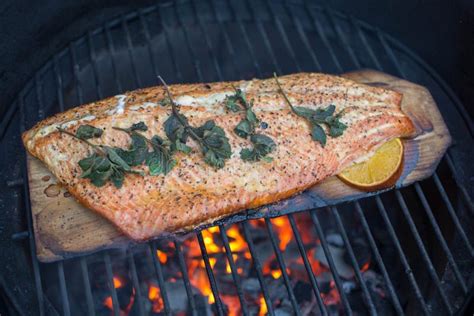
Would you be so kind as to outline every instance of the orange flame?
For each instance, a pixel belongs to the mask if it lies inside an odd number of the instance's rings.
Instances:
[[[266,302],[263,296],[261,296],[260,299],[260,305],[259,316],[263,316],[266,315],[268,311],[267,307]]]
[[[152,303],[152,309],[154,313],[158,313],[162,311],[164,306],[164,304],[161,296],[160,289],[156,286],[152,284],[150,284],[148,292],[148,297],[149,299]]]
[[[280,250],[284,251],[286,248],[288,244],[292,239],[293,236],[291,227],[287,217],[278,217],[271,220],[272,224],[274,224],[276,232],[280,242],[279,241],[279,246]]]
[[[115,276],[113,278],[113,282],[114,288],[118,289],[119,288],[123,287],[123,282],[119,277]]]
[[[362,267],[360,271],[363,272],[367,271],[368,270],[370,266],[370,262],[366,262],[368,263],[365,263]]]
[[[161,264],[166,264],[167,260],[168,259],[166,254],[159,250],[157,250],[157,256]]]

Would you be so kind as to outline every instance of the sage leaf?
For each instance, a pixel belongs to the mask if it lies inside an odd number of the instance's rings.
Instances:
[[[326,139],[326,134],[324,130],[320,125],[316,124],[312,125],[311,136],[314,141],[318,141],[323,147],[326,145],[327,137]]]
[[[103,133],[103,130],[90,125],[80,125],[75,134],[77,138],[85,140],[88,139],[100,137]]]

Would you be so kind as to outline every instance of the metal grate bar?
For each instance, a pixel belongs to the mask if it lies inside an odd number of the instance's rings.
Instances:
[[[343,73],[343,69],[335,53],[326,36],[322,30],[322,28],[317,18],[314,14],[309,6],[308,7],[307,1],[304,1],[304,5],[306,10],[307,11],[310,18],[313,21],[313,25],[316,31],[322,40],[322,41],[324,45],[328,50],[334,63],[336,66],[339,73]]]
[[[79,104],[83,104],[83,93],[78,73],[79,73],[79,66],[77,62],[77,57],[75,49],[75,45],[71,42],[68,47],[70,52],[72,65],[73,65],[73,71],[76,90],[78,98]]]
[[[170,41],[170,37],[168,31],[168,27],[163,23],[163,19],[160,18],[160,24],[162,26],[163,32],[165,38],[166,46],[167,46],[172,63],[175,70],[177,80],[181,82],[183,79],[182,74],[177,65],[176,61],[174,57],[175,55],[174,50],[172,46]],[[162,14],[160,9],[160,5],[158,5],[158,12],[161,18]]]
[[[461,195],[465,202],[465,204],[468,208],[472,216],[473,214],[474,216],[474,203],[467,192],[465,187],[461,184],[457,176],[456,169],[449,153],[449,149],[448,148],[448,153],[449,154],[445,155],[446,161],[452,174],[455,181],[462,194]],[[474,255],[473,251],[472,253],[471,251],[472,255]]]
[[[59,261],[57,264],[58,275],[60,287],[63,310],[64,315],[68,316],[71,314],[70,309],[67,291],[67,289],[64,272],[63,262]]]
[[[274,11],[273,5],[266,0],[266,4],[270,12],[276,25],[278,30],[291,58],[295,64],[297,71],[300,72],[302,68],[290,43],[287,35],[280,20]]]
[[[14,102],[8,109],[0,119],[0,140],[3,139],[3,138],[10,123],[12,122],[14,114],[16,114],[17,108],[18,110],[17,102]]]
[[[303,43],[313,62],[317,70],[317,71],[321,71],[322,68],[320,63],[310,44],[303,27],[299,19],[298,20],[289,7],[287,3],[286,2],[282,5],[284,6],[285,10],[292,20],[293,22],[296,26],[298,34]]]
[[[200,64],[198,59],[197,59],[189,39],[187,29],[182,22],[181,17],[177,9],[176,2],[173,2],[173,6],[177,19],[180,31],[181,29],[185,39],[186,47],[190,54],[190,57],[193,62],[196,72],[199,81],[202,81],[203,76],[200,68]]]
[[[147,43],[148,52],[150,57],[150,61],[152,65],[153,73],[154,73],[156,77],[159,73],[158,69],[156,65],[154,56],[152,46],[151,38],[147,22],[146,22],[141,9],[137,13],[140,21],[141,27],[145,35],[145,36]]]
[[[213,295],[215,300],[217,311],[219,315],[223,315],[224,313],[223,308],[218,289],[216,281],[209,261],[209,257],[204,242],[202,235],[202,232],[196,233],[199,244],[203,260],[204,260],[206,270],[210,284]]]
[[[437,238],[440,243],[442,248],[444,251],[447,258],[453,269],[456,278],[460,284],[463,290],[464,294],[467,294],[467,287],[463,278],[461,275],[458,265],[456,263],[444,237],[438,224],[434,216],[431,208],[421,187],[419,183],[415,183],[414,185],[418,196],[423,206]]]
[[[277,73],[281,75],[281,69],[277,61],[269,40],[268,36],[263,26],[263,25],[255,16],[254,10],[251,4],[252,3],[247,0],[245,0],[245,4],[248,9],[253,21],[254,21],[257,26],[259,33],[263,40],[264,44],[267,49],[268,53]]]
[[[352,315],[352,310],[350,305],[346,294],[343,289],[342,282],[340,278],[337,270],[335,266],[333,258],[328,245],[327,241],[320,223],[317,217],[316,212],[319,210],[311,210],[310,213],[313,222],[315,226],[316,232],[320,240],[325,256],[330,267],[331,272],[337,288],[340,294],[341,300],[348,315]]]
[[[157,249],[155,241],[153,241],[149,243],[149,247],[154,266],[155,272],[160,290],[160,294],[164,304],[164,311],[166,315],[171,315],[171,310],[164,279],[161,264],[157,259]]]
[[[372,48],[369,43],[365,35],[361,30],[359,23],[352,15],[350,19],[351,24],[355,27],[356,32],[358,36],[362,42],[364,47],[366,48],[369,55],[371,59],[374,63],[376,69],[382,70],[382,67]]]
[[[220,233],[226,252],[227,259],[229,263],[231,270],[232,277],[236,288],[240,303],[241,307],[242,314],[247,315],[249,314],[246,302],[244,298],[242,289],[241,284],[241,280],[236,268],[229,242],[224,226],[219,225],[219,229]]]
[[[233,67],[236,72],[240,69],[239,68],[236,63],[237,58],[233,47],[232,42],[226,28],[223,24],[222,20],[220,20],[213,1],[209,0],[208,3],[209,3],[215,19],[218,23],[220,27],[220,31],[221,31],[224,37],[224,40],[228,50]],[[222,80],[222,77],[219,77],[219,80]],[[216,59],[214,55],[214,59],[216,63]],[[218,74],[222,73],[220,70]],[[196,15],[197,17],[197,13],[195,13]],[[194,1],[193,4],[194,6]]]
[[[296,315],[301,315],[301,313],[292,288],[286,269],[286,265],[279,247],[277,239],[273,230],[272,224],[269,218],[265,218],[266,227],[269,234],[272,245],[278,262],[280,267],[285,285],[294,311]]]
[[[409,227],[414,237],[423,259],[428,267],[428,271],[430,274],[438,290],[443,302],[447,309],[450,315],[452,312],[452,308],[441,286],[440,281],[433,265],[421,238],[414,222],[411,216],[405,201],[400,191],[396,189],[395,193],[404,215],[409,225]]]
[[[127,49],[129,57],[132,67],[132,69],[137,87],[142,87],[142,83],[139,75],[137,69],[134,56],[133,50],[132,48],[133,46],[129,29],[126,21],[124,17],[125,16],[122,16],[121,21],[121,25],[126,35],[127,45]]]
[[[88,311],[88,315],[90,315],[94,316],[95,314],[92,295],[90,285],[90,281],[88,271],[87,263],[85,257],[81,257],[80,261],[81,269],[85,291],[87,305]]]
[[[111,294],[113,308],[113,312],[115,316],[119,316],[120,315],[120,311],[118,299],[116,290],[114,285],[112,268],[109,254],[106,251],[103,256],[103,260],[104,259],[108,284]]]
[[[381,271],[385,281],[385,283],[389,291],[392,302],[396,311],[398,315],[403,315],[404,313],[399,301],[398,296],[397,296],[393,285],[379,251],[374,238],[371,231],[368,223],[361,207],[358,201],[354,202],[356,210],[361,220],[362,225],[372,250],[378,266]]]
[[[341,218],[339,214],[339,211],[336,206],[332,206],[331,210],[336,220],[340,233],[342,237],[350,258],[355,274],[358,280],[364,294],[365,299],[364,302],[367,306],[369,310],[371,315],[376,315],[377,311],[371,296],[369,292],[366,284],[361,274],[355,255],[347,234],[346,230],[344,226]]]
[[[55,75],[56,81],[57,98],[58,98],[59,109],[62,113],[65,110],[64,103],[63,86],[61,73],[59,69],[59,64],[58,55],[54,55],[53,66],[53,70]]]
[[[263,295],[264,299],[266,303],[268,312],[270,315],[274,315],[273,307],[272,303],[264,278],[262,271],[262,266],[257,253],[256,253],[251,235],[248,226],[249,225],[247,221],[244,221],[242,224],[244,235],[248,245],[252,258],[260,285]]]
[[[407,275],[411,285],[414,289],[415,295],[420,304],[424,314],[428,315],[430,314],[427,307],[423,296],[418,285],[412,270],[409,264],[406,256],[402,248],[399,240],[397,236],[394,228],[389,218],[380,196],[376,196],[376,201],[378,209],[388,229],[389,234],[396,248],[403,266]]]
[[[195,2],[194,0],[190,0],[191,5],[199,27],[200,31],[204,36],[204,40],[206,45],[207,51],[213,62],[213,65],[217,75],[219,81],[223,79],[222,73],[217,59],[217,58],[214,53],[215,50],[212,47],[208,32],[205,31],[202,20],[198,13],[196,7]]]
[[[454,208],[436,172],[433,176],[433,177],[435,184],[441,195],[441,196],[447,207],[448,212],[450,215],[453,221],[458,233],[460,234],[461,238],[469,250],[471,254],[471,256],[474,256],[474,251],[472,246],[463,227],[462,226]]]
[[[141,292],[141,288],[139,282],[134,258],[133,254],[129,251],[128,258],[129,266],[131,271],[132,281],[135,291],[135,298],[137,299],[138,303],[138,314],[141,315],[145,315],[144,311],[142,294]]]
[[[229,8],[231,12],[233,19],[238,22],[237,23],[238,25],[250,54],[255,67],[256,71],[259,76],[262,76],[262,72],[261,67],[259,63],[252,45],[251,44],[248,36],[247,31],[241,20],[237,16],[234,9],[230,3],[229,0],[226,1],[227,5]],[[215,13],[216,19],[225,31],[222,21],[219,17],[215,8],[214,2],[213,0],[209,0]],[[224,35],[228,32],[224,31]]]
[[[35,84],[34,84],[36,92],[36,98],[38,105],[38,117],[40,120],[44,119],[45,115],[44,106],[42,95],[42,79],[40,78],[40,74],[38,71],[35,75]]]
[[[122,86],[119,79],[115,60],[115,49],[112,38],[110,32],[109,27],[106,25],[104,28],[106,39],[107,47],[109,52],[112,68],[113,76],[115,80],[116,85],[118,89],[118,93],[123,91]]]
[[[44,295],[42,287],[41,276],[39,265],[36,255],[36,249],[35,238],[29,238],[30,253],[32,260],[36,291],[39,308],[40,315],[45,315],[44,304]],[[29,191],[28,185],[28,181],[23,181],[23,191],[25,196],[24,200],[29,234],[29,236],[33,236],[33,229],[31,209]],[[21,132],[26,131],[26,122],[25,113],[24,96],[21,92],[18,100],[20,112],[20,128]],[[27,173],[26,160],[22,169],[24,179],[27,179]]]
[[[321,292],[307,257],[307,254],[300,234],[292,214],[288,214],[287,216],[290,222],[291,227],[301,256],[303,260],[304,264],[314,292],[316,298],[318,303],[318,306],[322,315],[328,315],[328,310],[321,297]]]
[[[335,31],[336,35],[340,38],[343,45],[346,49],[355,66],[359,69],[361,68],[361,64],[348,40],[344,32],[342,32],[338,24],[334,22],[334,16],[333,11],[325,7],[324,11],[328,17],[330,23],[332,27]]]
[[[196,315],[196,306],[191,286],[184,256],[181,249],[181,243],[176,240],[174,240],[175,248],[176,253],[178,257],[178,261],[182,274],[183,280],[188,298],[190,307],[193,315]]]
[[[87,36],[87,40],[89,53],[89,57],[92,63],[92,70],[97,92],[99,99],[103,99],[103,95],[102,90],[99,83],[98,76],[96,57],[95,50],[93,44],[92,37],[92,33],[88,32]]]

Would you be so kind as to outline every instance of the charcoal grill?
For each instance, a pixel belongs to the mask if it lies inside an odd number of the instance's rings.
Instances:
[[[434,70],[399,42],[378,29],[332,10],[301,1],[291,2],[211,0],[207,1],[169,1],[121,16],[73,41],[49,60],[20,92],[0,122],[0,138],[2,146],[1,173],[7,184],[0,205],[10,222],[2,226],[2,287],[11,313],[51,315],[119,315],[170,314],[179,311],[189,314],[225,314],[230,310],[227,287],[231,286],[238,312],[244,314],[371,314],[460,314],[467,308],[474,284],[473,215],[473,188],[469,184],[474,174],[471,163],[474,125],[456,96]],[[432,177],[403,189],[391,191],[358,201],[281,216],[272,214],[263,218],[261,213],[245,212],[236,227],[246,242],[249,269],[242,273],[232,248],[234,238],[229,235],[231,224],[222,221],[211,231],[215,239],[209,244],[209,230],[193,232],[190,236],[155,241],[125,249],[107,250],[94,254],[48,264],[37,262],[28,194],[25,154],[20,144],[20,133],[41,119],[70,107],[141,87],[156,85],[158,73],[170,83],[247,79],[301,71],[340,73],[362,68],[377,69],[426,86],[435,98],[453,137],[454,143]],[[208,293],[202,293],[189,274],[190,239],[194,239],[208,284]],[[288,248],[284,253],[280,247],[282,236],[276,224],[282,218],[287,226],[296,257],[306,282],[295,282],[295,271],[288,263]],[[324,281],[315,269],[311,246],[319,249],[319,260],[330,282]],[[264,248],[270,251],[276,276],[267,275]],[[227,276],[223,282],[216,257],[226,263]],[[209,247],[219,240],[220,257]],[[343,266],[335,248],[344,253]],[[341,273],[341,267],[352,273],[350,277]]]

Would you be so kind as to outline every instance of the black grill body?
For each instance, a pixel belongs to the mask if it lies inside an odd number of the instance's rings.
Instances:
[[[151,314],[153,309],[147,290],[151,279],[161,291],[163,313],[175,313],[181,301],[188,314],[226,314],[229,309],[225,302],[226,286],[232,286],[242,314],[262,313],[262,307],[251,303],[255,300],[249,293],[250,280],[269,314],[354,314],[455,314],[463,310],[472,292],[474,283],[473,216],[473,188],[468,185],[472,175],[473,124],[457,98],[436,72],[397,40],[363,22],[323,7],[304,2],[238,1],[209,1],[164,2],[152,7],[131,12],[86,33],[56,54],[35,73],[8,109],[0,124],[1,158],[1,173],[6,182],[6,193],[0,201],[7,221],[2,226],[2,285],[12,313],[58,315],[110,314],[110,308],[104,307],[104,299],[108,296],[115,315],[125,312],[134,315]],[[250,211],[244,213],[237,227],[244,238],[250,255],[248,273],[243,277],[231,251],[230,223],[218,223],[216,233],[225,250],[219,259],[228,262],[230,271],[225,283],[213,262],[215,255],[208,249],[204,232],[195,232],[189,236],[137,245],[127,249],[111,250],[50,264],[39,263],[36,258],[25,165],[25,154],[20,143],[20,133],[45,117],[72,107],[126,91],[158,84],[157,74],[174,83],[247,79],[303,71],[317,71],[336,74],[362,68],[370,68],[386,72],[426,86],[435,98],[453,137],[454,143],[431,178],[404,189],[394,190],[365,199],[327,208],[311,210],[285,216],[292,233],[291,241],[308,281],[303,287],[296,285],[286,255],[278,246],[281,238],[272,218],[281,214],[270,214],[262,221],[257,221],[263,214]],[[302,223],[308,225],[325,258],[325,265],[340,303],[330,305],[327,300],[328,290],[314,272],[309,259],[312,247],[304,237]],[[196,240],[214,301],[211,305],[194,286],[189,271],[189,253],[186,247],[188,238]],[[265,272],[262,243],[273,253],[276,270],[280,270],[279,287]],[[342,275],[333,247],[343,248],[345,262],[354,272],[350,278]],[[126,278],[129,289],[126,293],[114,284],[116,274]],[[181,293],[170,286],[170,275],[180,275]],[[369,256],[373,280],[361,267],[367,260]],[[157,258],[157,250],[169,254],[166,264]],[[303,297],[315,302],[307,309]]]

